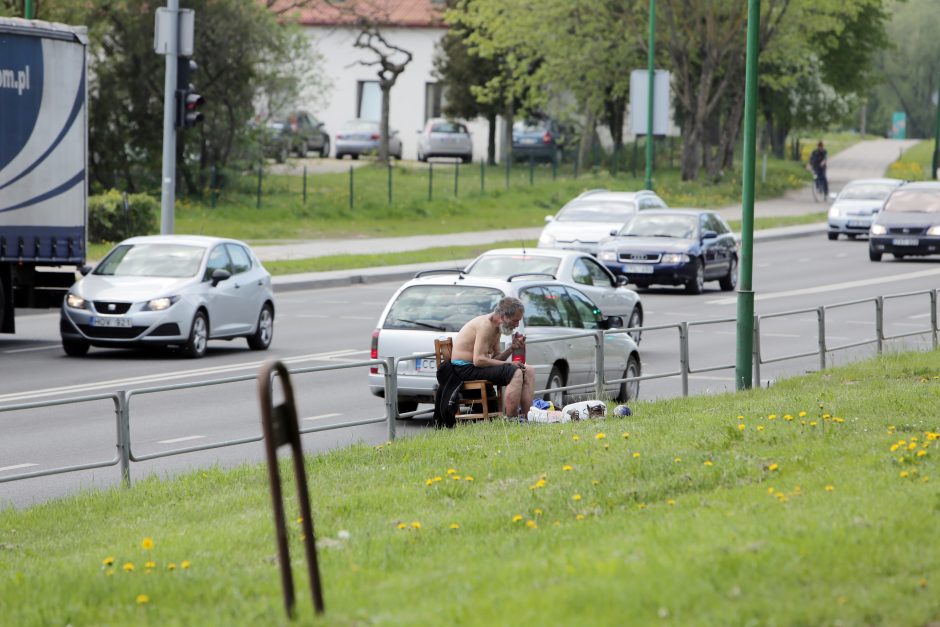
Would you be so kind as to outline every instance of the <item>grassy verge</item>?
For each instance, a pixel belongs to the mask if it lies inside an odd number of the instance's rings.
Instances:
[[[554,425],[470,424],[451,431],[431,432],[380,446],[360,445],[307,459],[327,611],[323,624],[491,625],[740,624],[928,624],[940,618],[940,552],[935,550],[940,460],[936,407],[940,399],[939,352],[895,355],[779,382],[774,387],[735,394],[634,404],[631,418]],[[0,510],[0,612],[7,624],[222,625],[288,624],[283,613],[265,468],[255,465],[230,471],[205,470],[170,480],[146,479],[129,489],[87,494],[20,511]],[[300,624],[313,624],[294,501],[288,502]]]
[[[932,159],[935,141],[921,141],[903,154],[900,159],[891,165],[887,176],[908,180],[931,180]]]

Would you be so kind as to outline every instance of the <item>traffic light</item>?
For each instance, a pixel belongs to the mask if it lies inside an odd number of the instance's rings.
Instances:
[[[177,88],[175,93],[176,103],[176,128],[191,128],[202,122],[204,117],[199,108],[205,104],[205,99],[195,91],[195,87],[190,81],[191,77],[196,71],[198,67],[195,61],[187,57],[179,56],[178,60],[177,75]]]

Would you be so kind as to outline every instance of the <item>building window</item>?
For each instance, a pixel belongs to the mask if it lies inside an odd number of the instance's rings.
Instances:
[[[446,95],[442,84],[438,83],[426,83],[425,104],[425,121],[434,117],[441,117],[443,107],[446,103]]]
[[[378,81],[359,81],[358,84],[357,112],[360,119],[379,121],[381,118],[381,102],[382,96]]]

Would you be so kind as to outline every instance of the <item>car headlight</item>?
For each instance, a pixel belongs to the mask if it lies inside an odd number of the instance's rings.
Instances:
[[[926,233],[928,235],[935,236],[940,235],[940,225],[934,225],[929,228]]]
[[[688,263],[690,259],[687,254],[679,253],[667,253],[662,256],[661,263],[668,264],[675,264]]]
[[[843,213],[843,212],[840,208],[836,207],[832,207],[829,211],[829,217],[835,218],[842,217]]]
[[[88,305],[86,300],[72,293],[68,293],[66,299],[66,303],[68,307],[78,309],[89,309]]]
[[[598,259],[602,261],[617,261],[617,253],[614,251],[601,250],[598,255]]]
[[[870,228],[870,234],[875,235],[885,235],[887,231],[885,227],[882,225],[877,224],[873,224]]]
[[[142,308],[143,311],[162,311],[167,309],[179,300],[179,296],[170,296],[166,297],[157,298],[146,302]]]
[[[538,244],[539,247],[553,247],[556,242],[556,237],[548,233],[544,233],[539,237]]]

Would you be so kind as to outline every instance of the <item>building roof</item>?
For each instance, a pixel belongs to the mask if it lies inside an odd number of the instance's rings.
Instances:
[[[443,17],[445,3],[440,0],[317,0],[308,3],[303,0],[275,0],[269,8],[276,13],[298,18],[300,24],[307,26],[354,26],[361,18],[372,22],[378,26],[385,26],[419,28],[445,28]]]

